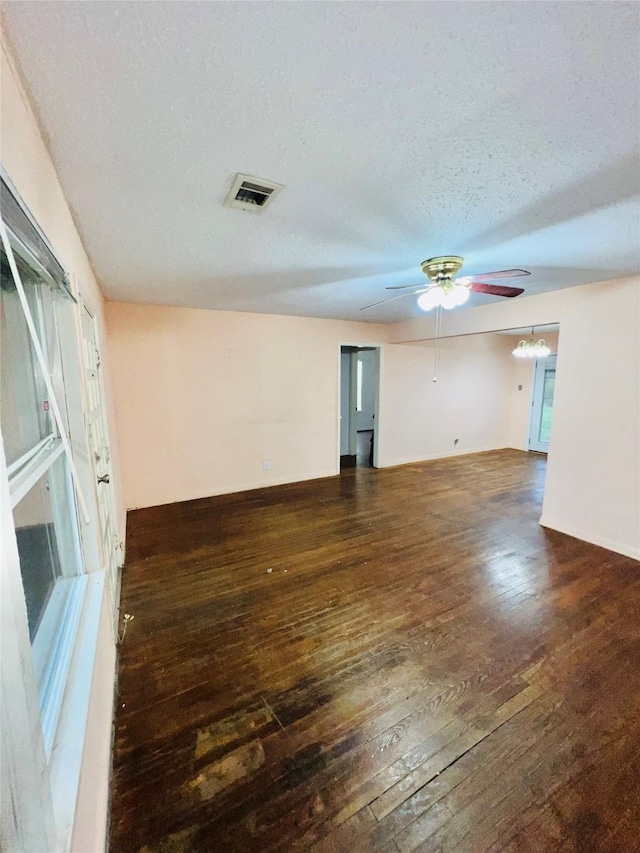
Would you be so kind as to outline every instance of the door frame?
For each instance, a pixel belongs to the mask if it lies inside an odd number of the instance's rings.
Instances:
[[[374,349],[377,353],[377,371],[376,394],[374,413],[374,445],[373,468],[383,467],[380,463],[381,455],[380,429],[381,425],[380,416],[382,394],[381,389],[381,381],[384,359],[385,347],[384,343],[354,342],[340,342],[337,348],[337,425],[335,438],[336,446],[336,473],[340,474],[340,459],[341,391],[341,356],[343,347],[358,349]],[[350,367],[350,406],[351,412],[354,416],[350,420],[349,447],[350,454],[353,445],[353,452],[357,453],[357,423],[355,415],[357,398],[356,394],[357,360],[352,357]]]

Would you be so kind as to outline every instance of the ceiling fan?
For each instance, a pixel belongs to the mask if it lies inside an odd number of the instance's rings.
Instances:
[[[470,291],[509,298],[517,297],[525,291],[521,288],[491,284],[487,282],[497,279],[531,275],[528,271],[521,269],[504,270],[469,276],[454,278],[461,269],[464,262],[461,256],[441,256],[422,261],[421,268],[431,283],[420,286],[406,285],[387,287],[386,290],[404,290],[411,289],[411,293],[404,293],[366,306],[360,310],[365,311],[398,299],[419,294],[418,303],[419,307],[426,311],[441,306],[447,310],[466,303]]]

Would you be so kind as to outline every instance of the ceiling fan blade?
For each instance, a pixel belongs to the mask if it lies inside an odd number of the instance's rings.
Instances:
[[[385,287],[386,290],[399,290],[413,288],[421,287],[421,285],[411,284],[413,285],[409,285],[393,286]],[[424,286],[426,287],[430,287],[432,285],[428,284]]]
[[[399,299],[419,293],[425,292],[430,288],[420,288],[410,293],[406,293],[386,299],[364,307],[359,310],[365,311],[373,308],[387,303]]]
[[[530,272],[522,269],[512,269],[508,270],[505,270],[490,272],[482,274],[467,276],[463,276],[458,279],[459,283],[466,282],[481,282],[490,281],[496,279],[515,277],[523,276],[527,276],[531,274]]]
[[[485,284],[480,282],[472,282],[469,286],[470,291],[491,295],[511,298],[516,297],[523,293],[525,289],[506,286]]]

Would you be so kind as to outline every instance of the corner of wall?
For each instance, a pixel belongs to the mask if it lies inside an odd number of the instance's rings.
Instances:
[[[640,545],[629,543],[620,543],[595,534],[591,531],[586,531],[581,529],[569,527],[562,523],[559,523],[551,517],[543,514],[539,521],[540,526],[586,542],[633,559],[640,561]]]

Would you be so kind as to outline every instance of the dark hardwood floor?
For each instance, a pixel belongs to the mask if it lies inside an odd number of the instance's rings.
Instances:
[[[131,512],[121,610],[135,615],[121,647],[110,853],[212,851],[453,851],[605,851],[627,853],[640,850],[640,563],[538,526],[546,459],[517,451],[499,451],[384,470],[352,469],[335,478]]]

